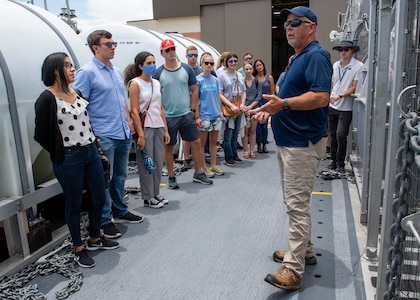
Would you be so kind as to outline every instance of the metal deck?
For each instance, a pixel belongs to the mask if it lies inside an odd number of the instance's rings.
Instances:
[[[97,263],[93,269],[82,269],[84,277],[82,288],[68,299],[274,299],[367,299],[363,278],[358,235],[363,233],[359,225],[354,222],[353,206],[359,205],[354,185],[343,179],[331,180],[317,179],[312,199],[312,240],[317,254],[318,264],[307,268],[299,291],[289,292],[278,289],[263,281],[267,273],[274,272],[280,265],[272,260],[273,250],[285,248],[287,241],[287,226],[288,220],[279,187],[279,177],[274,142],[269,142],[268,147],[270,154],[258,154],[256,159],[247,159],[244,164],[233,167],[221,165],[225,172],[225,176],[215,177],[213,185],[207,186],[192,182],[192,169],[177,177],[180,189],[174,191],[162,186],[161,193],[171,201],[163,209],[151,209],[143,206],[140,194],[129,194],[129,207],[147,218],[142,224],[116,224],[123,234],[119,241],[121,246],[118,250],[90,252]],[[39,291],[51,299],[55,299],[54,293],[62,289],[68,281],[59,275],[39,276],[30,283],[38,283]],[[127,181],[127,185],[138,185],[137,176],[131,176]],[[325,167],[328,161],[323,161],[320,168]],[[162,177],[162,181],[166,183],[168,177]]]

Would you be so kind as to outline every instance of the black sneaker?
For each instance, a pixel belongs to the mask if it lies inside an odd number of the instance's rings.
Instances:
[[[233,160],[236,162],[234,163],[241,164],[243,163],[243,160],[238,157],[235,157]]]
[[[75,252],[75,259],[79,266],[86,268],[91,268],[95,266],[95,262],[94,261],[89,255],[86,249],[84,247],[81,251]]]
[[[337,167],[336,162],[332,162],[326,167],[331,170],[335,170]]]
[[[235,166],[235,161],[233,160],[228,160],[224,163],[228,166]]]
[[[201,183],[207,185],[209,185],[213,183],[213,181],[208,178],[203,171],[199,173],[195,173],[192,180],[195,182]]]
[[[179,187],[177,183],[176,178],[175,176],[169,176],[168,183],[169,188],[174,189],[178,189]]]
[[[148,200],[144,200],[144,206],[146,207],[155,208],[157,208],[155,209],[164,207],[164,204],[160,201],[154,198],[152,198]]]
[[[136,215],[128,211],[126,211],[128,212],[124,215],[118,218],[114,218],[114,223],[140,223],[144,221],[144,217]]]
[[[165,205],[169,203],[169,199],[168,201],[165,197],[158,195],[157,194],[154,198],[159,201]]]
[[[122,235],[121,233],[116,227],[114,223],[111,222],[101,226],[101,228],[103,232],[103,236],[106,238],[110,238],[111,239],[120,237]]]
[[[115,241],[108,240],[102,237],[100,237],[100,239],[95,242],[91,242],[89,239],[87,243],[86,249],[90,251],[99,250],[110,250],[118,248],[120,246],[118,242],[113,242]]]

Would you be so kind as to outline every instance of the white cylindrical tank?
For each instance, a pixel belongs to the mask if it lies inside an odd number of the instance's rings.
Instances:
[[[0,45],[0,176],[0,199],[26,194],[34,190],[38,184],[50,179],[52,175],[49,157],[33,139],[34,129],[34,103],[38,96],[45,88],[41,80],[41,66],[46,56],[51,53],[59,51],[68,53],[75,65],[78,66],[87,62],[91,55],[75,32],[68,25],[51,13],[36,6],[17,1],[0,0],[0,35],[2,41]]]
[[[86,29],[85,28],[79,36],[86,45],[87,43],[86,39],[89,34],[95,30],[103,29],[108,31],[113,35],[112,39],[118,43],[114,59],[111,62],[123,72],[127,65],[134,63],[134,59],[137,54],[142,51],[147,51],[153,54],[155,57],[157,67],[163,64],[164,60],[160,53],[160,49],[161,41],[165,39],[170,39],[174,40],[177,50],[178,61],[188,63],[185,56],[186,52],[186,47],[193,45],[197,47],[200,57],[203,52],[210,52],[216,61],[219,55],[219,52],[211,46],[201,41],[194,39],[185,37],[179,34],[162,33],[151,30],[128,25],[112,24],[104,24]]]

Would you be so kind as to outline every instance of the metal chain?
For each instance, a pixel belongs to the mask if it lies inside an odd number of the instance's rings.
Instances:
[[[388,251],[388,259],[389,269],[386,274],[386,283],[388,288],[384,295],[383,299],[398,299],[396,293],[396,289],[400,284],[401,276],[399,268],[403,261],[403,253],[401,249],[401,244],[405,239],[406,233],[401,226],[401,221],[408,213],[407,195],[411,188],[412,179],[408,170],[415,160],[417,165],[420,169],[420,126],[418,122],[418,116],[415,112],[410,112],[407,119],[404,119],[400,124],[400,137],[403,141],[402,146],[398,149],[397,158],[397,162],[401,169],[395,178],[395,197],[392,204],[392,212],[394,216],[394,222],[391,226],[390,231],[390,236],[392,244]]]
[[[57,273],[70,279],[70,283],[60,291],[55,293],[57,299],[65,299],[79,290],[80,290],[83,279],[83,273],[74,267],[75,258],[73,248],[68,236],[61,246],[49,253],[55,253],[45,255],[26,268],[11,276],[5,276],[0,281],[0,299],[9,300],[18,300],[28,299],[35,300],[48,299],[45,295],[39,292],[36,284],[26,285],[29,282],[39,275],[46,276],[53,273]],[[84,213],[81,216],[81,234],[84,241],[87,239],[88,235],[87,229],[88,225],[88,215]]]

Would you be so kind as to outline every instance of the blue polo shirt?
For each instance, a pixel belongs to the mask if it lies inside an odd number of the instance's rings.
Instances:
[[[95,134],[100,137],[106,137],[121,140],[131,138],[131,133],[128,126],[127,117],[125,106],[125,94],[123,77],[119,69],[115,67],[111,64],[109,70],[104,64],[94,57],[91,61],[87,63],[78,70],[75,77],[74,88],[79,89],[83,96],[88,99],[89,103],[88,108],[91,124]]]
[[[332,76],[332,65],[329,53],[322,48],[316,40],[307,45],[300,54],[292,59],[285,73],[278,96],[281,98],[289,98],[301,95],[309,91],[330,93]],[[272,116],[271,120],[274,137],[277,146],[296,147],[308,147],[310,141],[314,144],[318,142],[327,132],[327,121],[328,105],[325,107],[307,111],[280,111]]]

